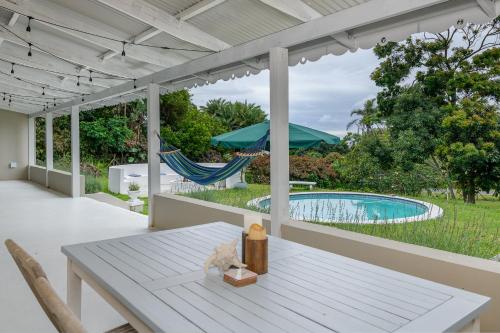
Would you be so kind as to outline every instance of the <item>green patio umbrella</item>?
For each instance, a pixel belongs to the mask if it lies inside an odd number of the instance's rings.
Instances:
[[[212,138],[210,143],[214,146],[219,146],[234,149],[243,149],[248,147],[264,136],[270,127],[269,121],[264,121],[264,122],[223,134]],[[310,128],[290,123],[289,126],[289,147],[292,149],[303,148],[309,148],[317,146],[323,142],[329,144],[337,144],[340,142],[339,138],[333,135]]]

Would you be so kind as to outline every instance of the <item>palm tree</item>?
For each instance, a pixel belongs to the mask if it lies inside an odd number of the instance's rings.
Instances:
[[[380,123],[380,119],[378,111],[378,108],[376,104],[375,99],[370,99],[364,102],[363,108],[353,110],[350,115],[352,116],[358,116],[358,118],[354,119],[347,124],[347,130],[356,125],[359,131],[364,132],[371,132],[376,125]]]
[[[243,102],[230,102],[223,99],[215,99],[207,102],[207,105],[201,107],[200,109],[221,121],[221,123],[230,130],[233,130],[245,127],[259,123],[266,119],[266,114],[261,108],[261,107],[253,103]]]
[[[201,111],[205,112],[212,116],[220,119],[227,115],[227,110],[230,106],[230,102],[224,99],[220,98],[219,99],[215,99],[209,100],[205,106],[200,107]]]

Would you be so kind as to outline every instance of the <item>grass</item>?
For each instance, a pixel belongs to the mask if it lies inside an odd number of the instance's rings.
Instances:
[[[466,204],[460,199],[448,200],[443,196],[432,196],[424,195],[413,198],[436,204],[444,210],[444,216],[439,219],[412,223],[394,224],[382,221],[376,224],[344,223],[335,223],[325,224],[330,226],[380,237],[478,257],[490,258],[500,253],[500,201],[496,198],[489,196],[480,197],[475,205]],[[248,189],[207,190],[188,193],[183,195],[206,201],[214,202],[236,207],[247,208],[247,202],[255,198],[271,194],[269,185],[250,184]],[[122,200],[127,201],[130,196],[121,194],[112,193],[107,190],[107,177],[96,177],[87,185],[94,186],[103,192],[109,193]],[[142,197],[144,204],[143,214],[148,215],[148,197]],[[304,191],[304,189],[296,188],[293,191]],[[308,221],[312,223],[318,222]]]
[[[371,235],[463,254],[486,258],[490,258],[500,253],[500,201],[493,197],[480,197],[475,205],[466,204],[460,199],[447,201],[443,196],[429,196],[425,195],[414,198],[436,204],[444,210],[444,216],[438,219],[411,223],[395,224],[388,222],[381,221],[375,224],[345,223],[335,223],[325,224],[330,226]],[[221,191],[209,190],[189,193],[185,195],[190,197],[237,207],[248,208],[246,204],[249,200],[262,196],[269,195],[270,189],[268,185],[250,185],[248,189],[233,189]],[[308,221],[312,223],[318,222]]]

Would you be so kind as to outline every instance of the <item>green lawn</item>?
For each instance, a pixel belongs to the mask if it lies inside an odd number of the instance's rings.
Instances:
[[[417,222],[413,223],[395,224],[380,222],[374,225],[350,224],[328,224],[329,226],[372,235],[376,236],[468,255],[486,258],[490,258],[500,253],[500,200],[493,197],[480,197],[475,205],[466,205],[461,199],[447,201],[443,196],[425,196],[414,197],[423,201],[430,202],[439,206],[444,210],[444,216],[440,219]],[[203,200],[247,209],[247,202],[255,198],[270,195],[270,186],[251,184],[248,189],[210,190],[189,193],[183,195]],[[148,198],[141,198],[145,203],[143,214],[148,215]],[[128,200],[128,195],[112,194],[123,200]],[[302,188],[294,191],[304,191]]]
[[[433,203],[441,207],[444,211],[444,216],[439,219],[413,223],[395,224],[381,222],[375,225],[349,224],[328,224],[331,226],[381,237],[474,256],[490,258],[500,253],[500,202],[497,198],[489,197],[480,197],[475,205],[466,205],[460,199],[447,201],[444,197],[419,196],[417,199]],[[270,188],[266,185],[250,185],[247,190],[235,189],[219,191],[212,190],[190,193],[185,195],[203,200],[244,208],[248,208],[246,205],[249,200],[269,194]]]

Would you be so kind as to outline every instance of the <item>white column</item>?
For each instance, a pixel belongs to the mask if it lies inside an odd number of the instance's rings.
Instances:
[[[35,117],[31,117],[29,118],[28,119],[28,170],[28,179],[31,180],[30,167],[35,165],[36,164],[35,157],[36,159],[35,153],[36,155],[36,138],[35,121]]]
[[[46,114],[45,122],[46,126],[45,133],[46,155],[46,185],[48,188],[49,184],[49,171],[53,169],[53,114],[50,112]]]
[[[271,178],[271,235],[281,237],[281,225],[288,222],[289,216],[289,129],[288,125],[289,121],[289,92],[288,69],[288,50],[284,48],[274,48],[270,50],[270,114]]]
[[[160,183],[160,159],[158,154],[160,151],[160,143],[157,135],[160,131],[160,108],[159,85],[155,84],[149,84],[148,87],[147,112],[147,128],[148,150],[148,181],[149,215],[149,227],[153,227],[153,216],[154,208],[153,210],[154,203],[153,201],[154,195],[161,192]]]
[[[79,116],[79,106],[72,106],[71,113],[71,152],[72,168],[71,166],[72,174],[72,197],[79,197],[81,189],[80,188],[80,151]]]

